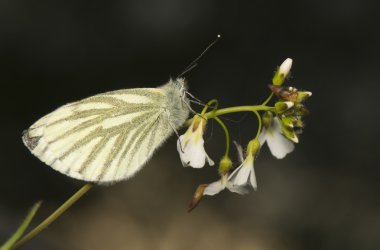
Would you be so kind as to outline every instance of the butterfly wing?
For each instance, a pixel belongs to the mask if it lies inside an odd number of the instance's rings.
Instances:
[[[43,117],[24,132],[23,139],[24,143],[34,155],[54,169],[76,179],[101,183],[109,183],[126,179],[134,175],[152,155],[157,148],[173,133],[165,106],[167,102],[165,91],[159,88],[142,88],[140,89],[129,89],[110,92],[94,96],[63,106]]]

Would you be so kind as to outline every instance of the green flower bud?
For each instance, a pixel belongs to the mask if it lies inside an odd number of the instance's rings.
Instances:
[[[273,121],[273,113],[269,111],[267,111],[263,114],[262,118],[262,122],[264,127],[267,129],[272,125]]]
[[[302,128],[304,127],[304,123],[299,119],[294,116],[290,116],[292,115],[288,116],[284,116],[281,118],[282,124],[282,125],[287,127],[290,128]]]
[[[299,116],[304,116],[309,114],[309,111],[308,110],[303,104],[299,103],[295,103],[293,110],[294,110],[294,115]]]
[[[281,120],[283,125],[287,127],[292,128],[294,127],[294,123],[295,123],[297,119],[295,117],[291,116],[284,116],[286,117],[282,117]]]
[[[299,142],[298,137],[294,130],[291,128],[285,127],[287,126],[282,126],[281,129],[286,138],[294,142],[294,143],[298,143]]]
[[[301,120],[300,119],[296,119],[294,123],[294,127],[303,128],[304,128],[304,122]]]
[[[285,101],[280,101],[276,103],[275,104],[276,113],[283,113],[294,106],[294,103],[293,102]]]
[[[296,102],[303,102],[312,95],[312,92],[306,91],[298,91],[297,98]]]

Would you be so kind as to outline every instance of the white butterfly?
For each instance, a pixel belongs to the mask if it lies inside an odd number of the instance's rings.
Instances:
[[[189,116],[189,101],[186,97],[187,86],[183,78],[177,78],[158,88],[139,88],[114,91],[93,96],[61,107],[40,119],[25,131],[22,138],[24,143],[34,155],[57,171],[77,179],[100,183],[111,183],[132,177],[148,161],[155,151],[175,130],[180,128]]]

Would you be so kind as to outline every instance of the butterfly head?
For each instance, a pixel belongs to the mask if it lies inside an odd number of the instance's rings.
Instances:
[[[185,78],[177,78],[174,80],[170,79],[170,82],[177,88],[179,92],[184,93],[186,92],[188,88],[187,81]]]

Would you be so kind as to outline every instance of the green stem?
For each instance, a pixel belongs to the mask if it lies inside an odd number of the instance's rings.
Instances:
[[[220,118],[216,117],[213,118],[220,124],[223,129],[225,133],[226,139],[226,148],[225,155],[223,156],[228,157],[229,153],[230,143],[230,139],[228,130],[224,123],[222,122]]]
[[[258,139],[259,136],[262,128],[262,121],[261,117],[257,111],[253,111],[256,115],[258,119],[259,123],[258,129],[255,139]]]
[[[205,114],[206,117],[209,118],[214,118],[214,117],[223,115],[231,113],[252,111],[267,111],[274,110],[274,108],[272,107],[261,105],[255,105],[253,106],[238,106],[220,109],[215,112],[212,112],[212,111]]]
[[[8,250],[12,248],[12,247],[23,234],[26,229],[32,220],[40,206],[42,202],[41,201],[34,204],[34,205],[23,222],[19,227],[15,233],[8,239],[4,245],[0,247],[0,250]]]
[[[206,112],[208,110],[209,106],[215,103],[217,104],[214,106],[212,111],[210,112],[215,112],[217,109],[219,104],[217,100],[218,99],[213,99],[207,103],[203,109],[201,113],[201,116],[203,116]]]
[[[209,119],[209,118],[213,118],[219,116],[231,113],[244,112],[264,111],[273,111],[274,109],[274,107],[267,106],[263,105],[254,105],[250,106],[239,106],[231,107],[220,109],[216,111],[211,111],[204,114],[205,117]],[[193,119],[188,119],[184,125],[186,127],[190,125]]]
[[[274,93],[272,92],[269,96],[262,104],[262,105],[266,105],[271,99],[272,98]]]
[[[63,204],[48,217],[30,232],[26,235],[14,245],[11,249],[17,249],[19,248],[32,239],[40,233],[45,229],[61,215],[86,193],[90,190],[93,185],[88,183],[89,184],[86,184],[72,196]]]

